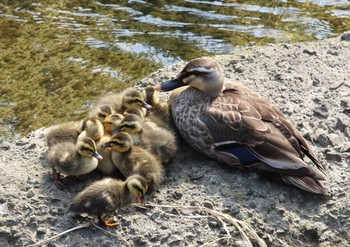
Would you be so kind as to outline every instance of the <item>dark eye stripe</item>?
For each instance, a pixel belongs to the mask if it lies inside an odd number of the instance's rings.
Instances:
[[[122,127],[131,128],[135,128],[135,125],[125,124],[123,125],[122,126]]]
[[[143,194],[143,190],[136,185],[134,183],[133,187]]]

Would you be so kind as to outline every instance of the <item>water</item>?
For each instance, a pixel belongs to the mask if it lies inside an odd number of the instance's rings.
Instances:
[[[38,128],[61,122],[82,118],[93,102],[107,92],[116,91],[135,84],[142,78],[161,67],[200,56],[229,53],[239,46],[244,46],[252,42],[261,45],[271,43],[308,41],[333,37],[350,29],[350,2],[344,0],[256,1],[222,1],[176,0],[168,1],[162,0],[148,1],[138,0],[122,1],[66,0],[24,1],[8,1],[0,0],[0,135],[1,139],[22,136]]]

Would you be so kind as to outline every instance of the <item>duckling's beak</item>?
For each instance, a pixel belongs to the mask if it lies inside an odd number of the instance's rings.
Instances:
[[[112,134],[115,134],[121,132],[121,127],[115,127],[117,128],[113,129]]]
[[[143,101],[142,103],[142,107],[148,109],[152,108],[153,107],[149,104]]]
[[[101,146],[102,148],[106,148],[111,147],[111,143],[109,142],[108,142],[101,144]]]
[[[95,152],[93,152],[92,155],[94,157],[97,159],[102,160],[103,158],[99,153]]]
[[[186,85],[182,80],[178,79],[173,79],[175,80],[171,80],[163,82],[157,85],[156,88],[159,91],[170,91],[175,89],[179,87],[186,86]]]

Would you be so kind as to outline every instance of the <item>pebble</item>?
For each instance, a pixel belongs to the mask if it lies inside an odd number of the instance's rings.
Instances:
[[[340,40],[341,38],[341,41],[350,41],[350,32],[344,32],[341,36]]]
[[[4,150],[5,151],[9,150],[10,148],[10,143],[7,141],[3,141],[0,145],[0,149]]]
[[[205,201],[203,204],[203,206],[209,209],[213,209],[213,203],[208,201]]]

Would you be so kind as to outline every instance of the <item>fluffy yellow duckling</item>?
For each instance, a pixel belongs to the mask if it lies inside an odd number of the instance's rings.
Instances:
[[[147,86],[144,91],[145,99],[146,102],[152,106],[152,108],[148,109],[146,116],[152,121],[156,123],[160,127],[168,129],[172,131],[174,130],[172,120],[171,114],[170,112],[168,103],[164,101],[159,99],[158,95],[158,91],[154,87],[150,86]]]
[[[50,147],[58,143],[63,142],[68,142],[75,143],[81,131],[81,122],[68,122],[66,123],[65,123],[54,125],[50,127],[46,130],[45,138],[46,138],[47,145]]]
[[[92,171],[97,167],[98,163],[98,159],[102,159],[102,157],[96,150],[96,145],[94,141],[90,138],[83,138],[78,140],[76,144],[69,142],[63,142],[52,146],[49,150],[47,156],[47,161],[52,167],[55,185],[59,188],[65,185],[61,182],[61,178],[60,173],[67,175],[76,176],[86,174]]]
[[[166,129],[160,127],[154,123],[149,121],[142,122],[140,118],[134,114],[127,114],[123,119],[120,124],[120,130],[129,133],[132,137],[133,141],[135,145],[140,145],[145,148],[151,151],[158,156],[161,160],[163,164],[168,164],[172,159],[175,153],[177,148],[175,135],[171,132]]]
[[[147,192],[148,186],[145,179],[137,174],[129,177],[126,181],[123,181],[111,178],[107,178],[93,183],[87,187],[77,195],[75,196],[69,210],[79,213],[85,213],[96,216],[103,225],[113,227],[118,226],[115,217],[111,216],[115,210],[127,206],[137,199],[142,206],[145,192]]]
[[[83,138],[88,137],[94,140],[94,141],[98,141],[103,137],[104,133],[104,127],[102,123],[99,119],[84,119],[82,125],[81,132],[79,135],[79,139]]]
[[[145,178],[148,183],[151,190],[158,187],[164,178],[164,170],[158,158],[143,148],[138,146],[133,146],[133,142],[131,137],[128,133],[122,132],[113,135],[110,141],[102,145],[103,147],[112,149],[112,159],[115,166],[117,166],[124,176],[126,177],[130,176],[134,174],[138,174]]]
[[[115,112],[123,114],[122,113],[127,109],[132,109],[137,108],[142,109],[142,108],[146,109],[151,108],[151,106],[145,102],[142,93],[140,92],[136,89],[132,88],[129,88],[119,93],[116,93],[108,95],[101,99],[98,104],[107,104],[111,106],[114,110]]]
[[[112,135],[114,130],[120,126],[120,123],[124,116],[121,114],[112,114],[108,116],[103,120],[104,130],[105,128],[105,134]]]
[[[86,119],[98,119],[102,122],[108,116],[115,113],[113,109],[110,105],[106,104],[99,105],[101,106],[96,107],[88,112],[87,115]]]

